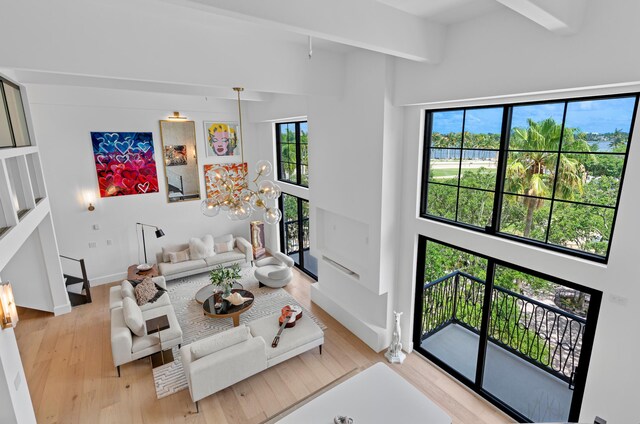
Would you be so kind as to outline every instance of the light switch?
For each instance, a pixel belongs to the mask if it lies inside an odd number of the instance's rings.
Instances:
[[[93,226],[93,230],[97,230],[96,231],[100,229],[100,228],[99,224],[94,224]]]

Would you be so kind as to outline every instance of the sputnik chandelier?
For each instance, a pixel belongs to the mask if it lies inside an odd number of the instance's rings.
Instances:
[[[243,149],[244,144],[243,133],[240,94],[244,89],[239,86],[232,89],[237,92],[239,121],[241,164],[237,176],[230,174],[228,170],[221,166],[215,168],[209,172],[209,179],[213,183],[216,195],[203,201],[201,205],[201,210],[204,215],[210,217],[217,216],[221,210],[226,211],[231,220],[244,220],[249,218],[254,211],[261,211],[265,222],[269,224],[275,224],[279,222],[282,216],[281,212],[275,204],[276,199],[281,195],[280,187],[270,180],[261,180],[261,178],[269,176],[273,169],[271,163],[266,160],[261,160],[256,163],[256,177],[249,184]]]

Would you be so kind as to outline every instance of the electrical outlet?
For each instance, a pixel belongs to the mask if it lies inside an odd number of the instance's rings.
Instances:
[[[95,242],[89,242],[89,248],[95,248],[97,247],[97,243]]]
[[[107,239],[106,242],[107,246],[109,246],[113,245],[113,240],[109,239]]]
[[[21,379],[20,372],[17,372],[14,381],[14,387],[17,392],[21,384]]]

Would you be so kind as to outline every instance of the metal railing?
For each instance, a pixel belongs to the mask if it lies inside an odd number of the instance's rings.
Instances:
[[[286,221],[284,222],[287,253],[289,254],[298,253],[299,251],[299,241],[298,236],[299,222],[296,218],[296,220]],[[303,250],[308,250],[310,246],[309,235],[309,228],[308,224],[309,218],[303,218],[302,222],[303,236]]]
[[[491,304],[488,331],[488,340],[567,382],[571,385],[578,365],[586,319],[501,287],[493,287],[491,295]],[[447,275],[424,285],[422,297],[423,312],[422,319],[422,341],[450,324],[458,324],[479,335],[481,326],[485,291],[485,281],[461,271],[455,271]]]

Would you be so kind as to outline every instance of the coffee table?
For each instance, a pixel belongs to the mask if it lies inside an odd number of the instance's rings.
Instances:
[[[202,288],[195,294],[195,299],[199,304],[203,304],[207,299],[216,293],[219,289],[219,287],[212,284],[208,284]],[[243,285],[238,282],[234,282],[232,288],[233,289],[244,289]],[[243,296],[246,297],[248,296]]]
[[[205,300],[202,306],[203,308],[204,315],[214,318],[232,318],[234,328],[235,327],[239,326],[239,318],[240,314],[247,311],[253,306],[254,300],[254,295],[247,290],[241,289],[232,289],[231,293],[237,293],[246,298],[251,298],[251,300],[246,301],[242,304],[236,306],[227,301],[222,299],[222,293],[216,293]],[[217,304],[219,307],[215,308]]]
[[[136,268],[139,265],[135,264],[128,267],[127,274],[127,280],[132,281],[142,280],[145,278],[150,277],[150,278],[159,276],[159,272],[156,264],[153,265],[152,268],[146,271],[140,271]]]

